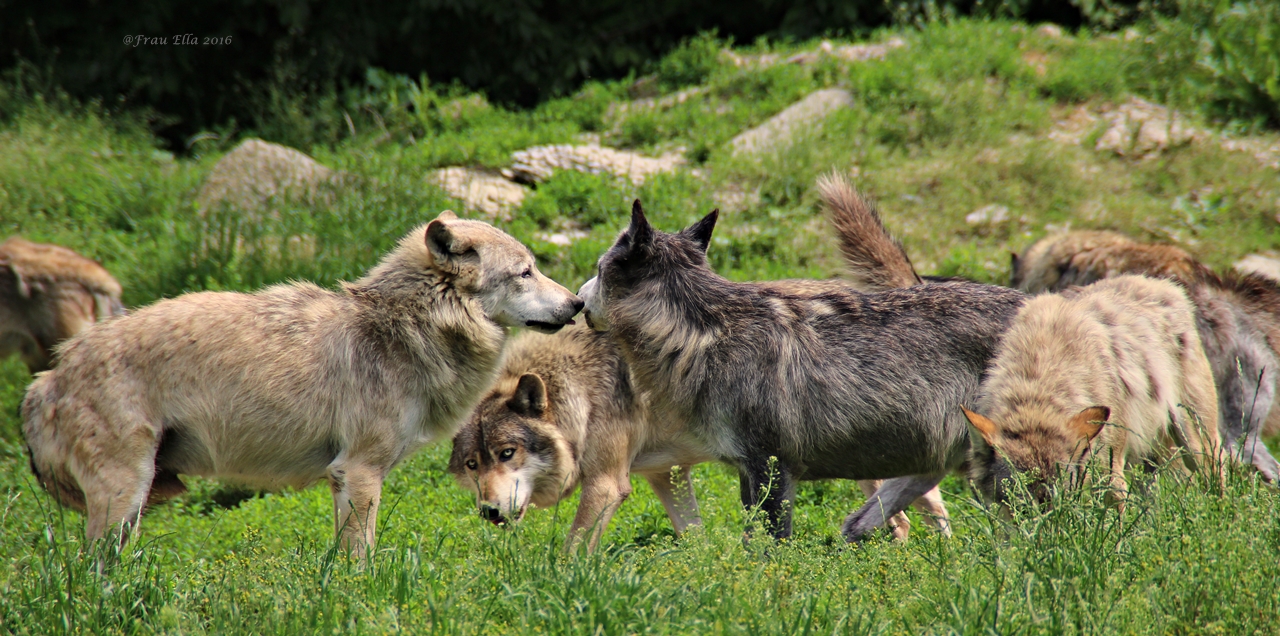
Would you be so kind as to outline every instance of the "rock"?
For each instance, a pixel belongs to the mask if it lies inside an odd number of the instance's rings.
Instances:
[[[1044,24],[1035,29],[1035,33],[1044,37],[1055,39],[1061,39],[1064,35],[1062,28],[1054,24]]]
[[[450,196],[461,201],[467,209],[481,213],[493,219],[509,220],[509,213],[522,205],[528,189],[520,185],[510,182],[499,175],[484,171],[460,167],[449,167],[433,171],[426,176],[427,180],[442,188]]]
[[[965,217],[966,223],[970,225],[992,225],[1002,223],[1010,219],[1010,210],[1006,206],[993,204],[979,208]]]
[[[596,145],[551,145],[533,147],[513,153],[514,164],[501,172],[506,178],[523,183],[538,183],[547,180],[558,170],[571,170],[593,174],[609,174],[627,179],[634,185],[641,185],[653,174],[672,172],[686,161],[680,152],[668,153],[656,158]]]
[[[889,51],[905,46],[905,41],[897,37],[893,37],[880,44],[834,45],[830,40],[823,40],[816,49],[801,51],[784,58],[778,53],[739,54],[727,49],[721,52],[721,56],[725,61],[739,68],[765,68],[781,63],[808,65],[816,63],[827,57],[850,62],[858,62],[883,59]]]
[[[852,96],[845,90],[832,88],[816,91],[790,106],[759,125],[740,134],[731,141],[734,154],[756,154],[766,151],[778,150],[790,144],[793,134],[798,130],[808,130],[820,125],[825,118],[839,109],[849,107],[853,102]]]
[[[1072,111],[1067,118],[1056,122],[1048,138],[1064,143],[1079,144],[1091,132],[1103,125],[1104,130],[1093,146],[1095,150],[1112,152],[1120,156],[1140,158],[1154,157],[1172,145],[1184,144],[1209,137],[1205,131],[1187,125],[1185,117],[1174,111],[1138,98],[1131,98],[1126,102],[1117,106],[1103,105],[1096,112],[1084,106]]]
[[[1234,269],[1242,273],[1251,273],[1260,275],[1280,283],[1280,253],[1274,252],[1263,252],[1265,253],[1249,254],[1234,264]]]
[[[566,230],[561,232],[549,233],[539,233],[534,235],[539,239],[558,246],[568,246],[577,241],[589,236],[589,232],[582,230]]]
[[[221,203],[246,211],[262,211],[271,198],[281,196],[314,197],[321,183],[334,181],[335,173],[300,151],[258,139],[247,139],[217,162],[202,186],[196,200],[201,215]]]

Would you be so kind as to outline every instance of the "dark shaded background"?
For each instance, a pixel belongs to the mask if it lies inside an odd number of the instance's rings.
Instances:
[[[524,107],[570,92],[587,79],[618,78],[658,57],[689,36],[711,29],[742,44],[760,37],[802,39],[824,34],[852,35],[923,14],[921,0],[889,3],[885,0],[535,0],[420,0],[366,3],[329,0],[92,0],[88,2],[0,1],[0,68],[11,68],[25,59],[51,83],[78,99],[100,99],[106,107],[146,107],[161,115],[158,132],[175,146],[194,132],[232,121],[253,125],[253,88],[271,82],[299,91],[332,90],[362,79],[367,68],[377,67],[415,77],[425,72],[433,82],[459,82],[499,103]],[[1000,14],[1075,27],[1085,20],[1076,5],[1066,0],[993,0],[944,0],[932,3],[955,15]],[[124,45],[125,36],[169,37],[168,45]],[[230,45],[204,45],[203,38],[230,35]],[[200,39],[196,45],[177,45],[175,37],[186,33]]]

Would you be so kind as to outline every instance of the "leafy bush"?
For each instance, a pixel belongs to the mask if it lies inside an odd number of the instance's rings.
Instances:
[[[1258,124],[1280,129],[1280,4],[1269,0],[1172,0],[1152,15],[1155,35],[1150,42],[1155,54],[1168,61],[1162,70],[1168,83],[1190,82],[1191,86],[1172,89],[1168,92],[1186,91],[1181,103],[1203,102],[1209,114],[1221,119],[1236,120],[1247,126]]]

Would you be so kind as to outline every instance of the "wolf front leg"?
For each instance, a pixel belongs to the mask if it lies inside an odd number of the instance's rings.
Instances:
[[[579,506],[570,531],[570,535],[565,544],[565,551],[570,552],[577,548],[584,536],[588,537],[587,552],[594,552],[601,536],[621,503],[627,499],[631,492],[629,473],[624,470],[619,474],[607,473],[584,478]]]
[[[861,508],[848,516],[843,523],[842,533],[847,542],[857,542],[865,539],[874,531],[888,526],[891,519],[914,501],[935,488],[947,473],[941,472],[903,477],[886,480]]]
[[[676,536],[682,535],[689,526],[702,524],[695,493],[693,489],[690,472],[691,466],[674,467],[671,471],[644,475],[662,503],[672,523]]]
[[[792,535],[792,506],[795,496],[795,480],[789,467],[775,456],[761,456],[748,458],[740,463],[740,493],[743,505],[750,515],[756,509],[761,516],[765,530],[776,539],[786,539]],[[748,537],[752,531],[748,524]]]
[[[329,468],[328,475],[334,502],[335,530],[340,548],[351,553],[363,564],[367,559],[367,552],[375,543],[376,521],[382,484],[387,471],[383,468],[355,461],[339,458]]]

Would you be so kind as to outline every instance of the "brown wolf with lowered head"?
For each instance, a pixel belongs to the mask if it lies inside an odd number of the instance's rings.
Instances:
[[[411,232],[365,277],[334,292],[304,283],[281,284],[255,293],[194,293],[163,301],[89,329],[62,347],[58,367],[36,378],[23,403],[24,430],[37,478],[61,503],[87,511],[86,535],[94,540],[117,526],[125,534],[137,522],[145,505],[182,492],[181,474],[221,477],[266,487],[304,486],[326,478],[333,493],[336,531],[343,545],[362,557],[373,542],[382,481],[396,464],[420,446],[451,434],[495,377],[508,326],[527,326],[555,332],[583,306],[576,296],[538,272],[529,249],[487,223],[459,219],[447,212]]]
[[[456,435],[449,469],[462,487],[476,494],[481,515],[497,525],[522,519],[528,505],[550,507],[582,485],[582,496],[565,548],[572,548],[583,536],[588,538],[588,548],[593,551],[616,510],[631,492],[630,473],[643,475],[661,500],[678,536],[690,525],[701,523],[689,473],[691,465],[716,459],[686,428],[674,420],[654,417],[645,395],[637,389],[627,364],[608,335],[574,327],[554,335],[522,334],[509,345],[498,381]],[[929,523],[949,536],[948,514],[936,487],[914,502]],[[788,292],[816,294],[848,288],[839,281],[795,281],[761,283]],[[901,511],[889,520],[894,536],[905,540],[911,524]],[[860,481],[860,488],[869,496],[881,485],[876,481]]]
[[[0,245],[0,359],[17,352],[33,374],[50,368],[55,345],[75,335],[91,324],[126,313],[120,300],[121,286],[106,270],[97,263],[61,246],[34,243],[12,236]]]
[[[1032,495],[1043,502],[1062,472],[1074,481],[1086,460],[1095,455],[1109,464],[1112,493],[1122,504],[1127,488],[1123,472],[1126,462],[1155,458],[1165,449],[1183,448],[1186,466],[1223,477],[1219,446],[1217,398],[1211,370],[1197,333],[1192,305],[1181,288],[1167,281],[1137,276],[1124,276],[1029,299],[1006,334],[983,384],[974,411],[962,410],[971,424],[971,475],[987,499],[1003,503],[1009,496],[1007,480],[1015,473],[1030,473]]]
[[[1256,274],[1216,273],[1175,246],[1141,244],[1115,232],[1077,231],[1048,236],[1031,246],[1021,258],[1013,255],[1012,285],[1032,293],[1061,290],[1122,274],[1139,274],[1175,280],[1186,288],[1195,307],[1197,328],[1213,371],[1218,392],[1220,434],[1233,459],[1253,466],[1265,480],[1280,481],[1280,465],[1262,440],[1262,435],[1280,432],[1280,408],[1274,408],[1280,365],[1280,285]]]

